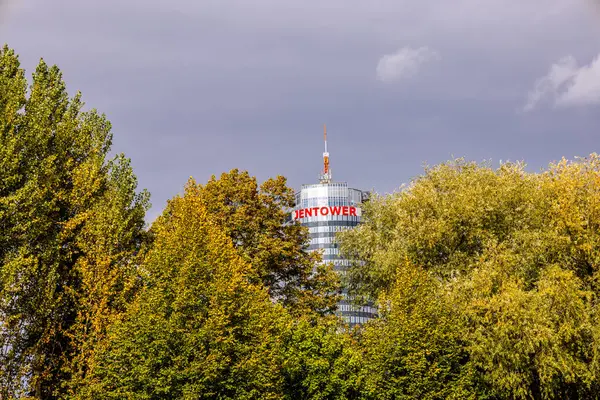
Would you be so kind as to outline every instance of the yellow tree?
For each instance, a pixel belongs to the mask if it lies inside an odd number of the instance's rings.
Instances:
[[[379,298],[380,317],[366,325],[358,345],[363,355],[363,369],[361,375],[364,382],[361,393],[365,399],[472,399],[484,397],[478,387],[474,366],[470,361],[464,334],[466,326],[461,309],[456,307],[448,293],[442,289],[441,282],[428,272],[405,261],[398,270],[391,290]]]
[[[103,194],[86,213],[82,213],[76,221],[69,224],[68,228],[73,229],[80,225],[75,241],[82,254],[75,265],[79,283],[77,290],[71,290],[77,314],[74,324],[65,332],[72,344],[72,351],[65,355],[66,359],[62,369],[68,378],[63,381],[61,392],[68,396],[78,393],[87,385],[86,376],[94,371],[95,363],[95,350],[106,338],[107,329],[125,310],[139,286],[136,254],[141,250],[146,241],[146,233],[143,229],[146,200],[146,193],[135,194],[137,183],[130,166],[129,161],[120,156],[108,163],[109,173],[104,178],[108,184]],[[83,173],[80,179],[94,179],[87,173]]]
[[[92,375],[88,376],[88,389],[79,396],[107,399],[138,398],[166,399],[181,398],[203,398],[276,399],[282,396],[279,363],[280,346],[278,337],[289,322],[282,307],[271,302],[266,289],[260,284],[250,282],[247,277],[252,274],[251,265],[241,258],[230,238],[212,218],[203,203],[203,195],[197,184],[190,180],[186,186],[185,195],[171,200],[162,216],[153,225],[154,244],[144,256],[141,268],[144,285],[122,320],[111,327],[108,339],[97,351],[97,364]]]
[[[364,332],[381,349],[411,350],[402,357],[414,359],[425,353],[462,343],[461,353],[466,355],[460,362],[464,371],[475,371],[473,393],[478,398],[591,398],[598,392],[598,283],[600,211],[600,162],[597,155],[571,162],[563,160],[541,173],[527,173],[522,164],[504,164],[499,168],[457,160],[430,168],[399,193],[375,199],[365,206],[364,224],[356,230],[342,234],[342,246],[346,253],[367,262],[350,272],[353,290],[379,296],[384,318]],[[402,310],[413,293],[420,293],[424,286],[412,284],[407,287],[405,277],[412,267],[421,270],[434,284],[430,294],[416,297],[410,314]],[[390,381],[380,380],[376,387],[391,393],[404,393],[416,384],[409,379],[390,385]],[[391,351],[376,351],[375,365],[393,365],[395,353]],[[440,301],[433,311],[422,313],[419,309],[430,310],[427,299],[431,297]],[[419,338],[420,347],[410,349],[406,337]],[[434,385],[429,385],[420,398],[439,393]],[[458,319],[439,319],[438,314],[446,315],[445,309]],[[453,336],[438,336],[445,332],[459,332],[459,341]],[[436,358],[427,358],[430,366]]]

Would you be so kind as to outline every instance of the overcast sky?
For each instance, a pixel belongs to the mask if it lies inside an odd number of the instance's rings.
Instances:
[[[600,151],[600,5],[596,0],[321,0],[317,1],[275,0],[102,0],[0,0],[0,40],[16,50],[29,75],[41,57],[61,68],[71,94],[80,89],[87,104],[107,114],[113,124],[114,152],[123,152],[131,158],[141,186],[150,190],[153,204],[149,219],[160,213],[167,199],[180,192],[189,175],[203,183],[211,176],[233,168],[247,169],[261,180],[281,173],[294,187],[315,182],[322,165],[322,124],[327,123],[333,177],[359,188],[390,192],[422,172],[423,163],[433,164],[461,156],[474,160],[525,160],[533,172],[564,156],[570,158]]]

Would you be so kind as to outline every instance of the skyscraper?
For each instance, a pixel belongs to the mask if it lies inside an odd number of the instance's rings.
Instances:
[[[324,167],[319,179],[319,183],[302,185],[301,190],[296,193],[296,204],[290,217],[309,229],[311,241],[309,251],[323,251],[323,262],[333,263],[334,269],[343,275],[350,266],[352,261],[345,259],[341,256],[335,236],[338,232],[356,227],[361,222],[361,204],[368,199],[368,192],[350,188],[346,182],[333,182],[329,162],[329,154],[327,150],[327,135],[326,128],[324,128],[325,151],[323,155]],[[352,305],[347,294],[343,292],[343,297],[338,306],[337,313],[351,325],[361,324],[376,316],[376,309],[371,306],[357,307]]]

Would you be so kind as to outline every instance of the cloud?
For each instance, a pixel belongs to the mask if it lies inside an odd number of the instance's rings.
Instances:
[[[408,47],[404,47],[391,54],[387,54],[380,58],[376,70],[378,79],[384,82],[392,82],[412,77],[417,74],[421,66],[428,62],[437,60],[441,57],[438,52],[427,47],[422,47],[415,49]]]
[[[525,111],[531,111],[541,103],[549,103],[555,107],[570,107],[600,104],[600,54],[590,64],[582,66],[578,66],[577,60],[572,56],[564,57],[556,63],[551,66],[547,75],[537,80],[534,89],[529,93],[528,100],[524,108]]]

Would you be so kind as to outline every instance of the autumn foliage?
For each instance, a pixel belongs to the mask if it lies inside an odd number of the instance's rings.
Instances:
[[[359,260],[342,279],[315,253],[308,253],[309,231],[286,218],[294,203],[294,192],[280,175],[260,183],[248,172],[235,169],[201,183],[189,178],[183,194],[173,197],[150,227],[144,222],[150,195],[140,190],[129,160],[123,155],[111,156],[111,125],[105,117],[94,110],[86,111],[79,94],[69,97],[59,69],[40,62],[29,84],[14,52],[5,45],[0,54],[0,399],[554,399],[600,398],[600,336],[598,306],[600,258],[600,156],[554,162],[543,172],[530,173],[522,163],[506,163],[497,167],[458,159],[432,167],[390,196],[375,196],[362,206],[363,224],[337,236],[347,258]],[[356,299],[371,299],[377,303],[380,317],[353,331],[333,313],[343,286]]]
[[[368,376],[381,398],[416,397],[448,398],[595,398],[600,391],[598,384],[599,348],[598,302],[600,205],[600,156],[594,155],[573,161],[562,160],[540,173],[528,173],[522,164],[505,164],[494,170],[489,165],[456,160],[431,168],[398,193],[375,199],[364,207],[365,224],[341,238],[346,254],[366,260],[366,265],[350,271],[349,285],[354,292],[379,298],[383,317],[366,329],[364,337],[365,365],[373,370]],[[383,391],[379,391],[395,380],[403,383]]]

